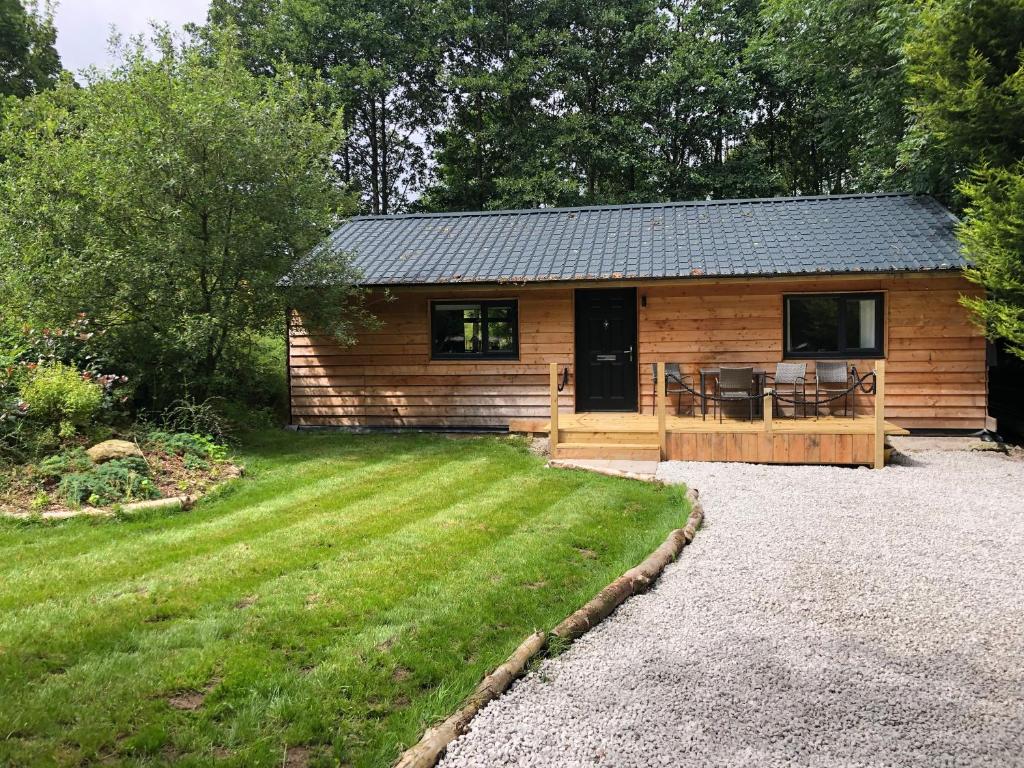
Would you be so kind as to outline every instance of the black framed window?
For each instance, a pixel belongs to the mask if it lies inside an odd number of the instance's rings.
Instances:
[[[884,293],[851,293],[847,294],[810,294],[790,295],[784,296],[784,348],[786,358],[863,358],[882,357],[884,353]]]
[[[431,350],[433,359],[518,359],[518,321],[517,302],[512,299],[491,301],[431,301],[431,321],[432,335]]]

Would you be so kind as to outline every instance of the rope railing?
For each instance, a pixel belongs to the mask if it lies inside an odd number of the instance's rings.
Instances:
[[[844,398],[857,391],[861,391],[865,394],[872,395],[877,391],[877,374],[873,370],[862,376],[858,376],[855,366],[852,370],[853,383],[846,389],[824,399],[819,399],[816,393],[814,400],[787,398],[778,394],[777,390],[773,390],[773,396],[777,402],[793,405],[812,405],[816,408]],[[871,388],[866,388],[863,383],[871,378]]]
[[[787,404],[814,405],[815,407],[825,405],[848,396],[856,391],[860,391],[871,396],[877,391],[877,375],[874,371],[870,371],[862,376],[858,375],[855,366],[852,370],[853,383],[846,389],[838,392],[832,396],[820,400],[817,396],[812,400],[798,400],[781,396],[774,387],[768,389],[766,393],[770,392],[776,401]],[[762,400],[765,394],[733,395],[726,397],[722,397],[697,391],[682,379],[673,377],[673,381],[679,385],[686,392],[704,402],[744,402],[752,400]],[[865,387],[865,382],[870,379],[871,383],[870,387]]]

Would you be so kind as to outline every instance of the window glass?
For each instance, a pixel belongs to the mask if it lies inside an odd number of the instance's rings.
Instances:
[[[432,356],[439,359],[475,358],[516,358],[517,352],[516,301],[496,301],[492,302],[436,302],[431,305],[432,345]]]
[[[506,321],[488,321],[488,347],[489,351],[511,351],[514,347],[514,341],[513,328],[511,323]]]
[[[878,294],[809,294],[785,296],[785,322],[784,335],[786,356],[797,358],[839,358],[851,356],[877,357],[882,355],[883,338],[882,317],[883,296]]]
[[[437,304],[434,308],[434,351],[446,354],[464,354],[479,351],[481,342],[481,317],[479,305]]]
[[[789,350],[799,354],[837,353],[838,347],[839,303],[832,297],[809,296],[811,297],[791,297],[789,303]]]
[[[876,332],[875,323],[876,301],[872,299],[851,299],[846,302],[847,315],[846,324],[846,346],[850,349],[873,349],[876,345]]]

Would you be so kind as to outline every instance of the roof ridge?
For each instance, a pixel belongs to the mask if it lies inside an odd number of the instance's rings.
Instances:
[[[392,214],[373,214],[352,216],[346,221],[372,221],[425,218],[453,218],[510,215],[536,215],[609,210],[648,209],[659,209],[689,207],[703,207],[742,204],[774,204],[795,202],[893,197],[931,197],[925,194],[908,191],[886,192],[788,196],[757,198],[742,198],[615,204],[542,208],[503,209],[475,211],[423,212]]]

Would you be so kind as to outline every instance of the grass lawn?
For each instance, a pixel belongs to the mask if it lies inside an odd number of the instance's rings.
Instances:
[[[685,517],[682,491],[581,472],[548,469],[516,439],[491,437],[375,436],[273,432],[255,436],[239,451],[249,476],[189,513],[158,513],[132,520],[72,520],[57,524],[1,522],[0,532],[0,764],[255,765],[387,765],[432,722],[449,714],[487,671],[505,658],[531,630],[548,629],[657,546]]]

